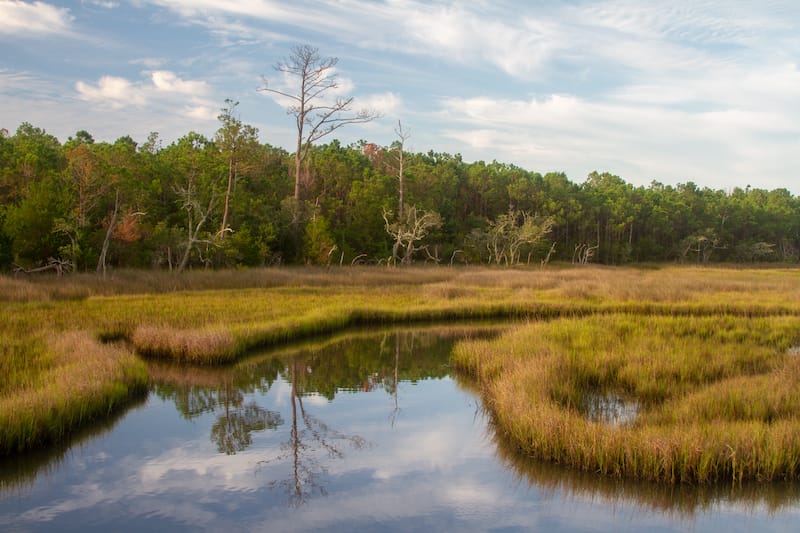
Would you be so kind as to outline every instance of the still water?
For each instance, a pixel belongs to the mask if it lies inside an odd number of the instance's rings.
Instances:
[[[452,346],[464,337],[495,334],[498,329],[470,327],[357,333],[257,356],[223,369],[193,369],[150,363],[154,383],[149,396],[117,418],[76,437],[70,445],[0,463],[0,531],[168,531],[172,530],[259,531],[725,531],[800,531],[800,486],[784,485],[703,488],[665,487],[600,479],[522,458],[495,436],[490,419],[468,381],[454,375],[447,363]]]

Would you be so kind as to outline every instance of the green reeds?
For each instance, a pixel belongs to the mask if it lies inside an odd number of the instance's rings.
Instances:
[[[42,365],[31,379],[16,377],[8,381],[0,396],[0,455],[15,453],[45,444],[58,442],[89,421],[104,418],[119,409],[134,397],[146,391],[148,378],[144,365],[129,352],[119,347],[100,344],[86,332],[69,332],[47,342],[46,354],[50,359],[48,364]]]

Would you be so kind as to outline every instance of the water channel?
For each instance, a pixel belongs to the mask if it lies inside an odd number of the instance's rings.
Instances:
[[[251,357],[232,367],[202,370],[149,362],[153,383],[150,395],[111,421],[87,430],[66,445],[0,462],[0,531],[358,531],[770,531],[800,531],[800,486],[793,484],[704,487],[668,487],[603,479],[521,457],[495,436],[490,419],[471,383],[453,373],[447,362],[454,343],[466,337],[495,335],[500,327],[465,327],[406,329],[354,333]]]

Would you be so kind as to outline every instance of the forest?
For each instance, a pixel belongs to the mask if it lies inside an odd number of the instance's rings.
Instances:
[[[671,186],[654,181],[648,186],[635,186],[608,172],[593,172],[580,183],[559,172],[540,173],[502,162],[465,162],[459,154],[406,152],[403,134],[390,147],[362,141],[346,146],[337,141],[309,146],[295,192],[295,157],[286,150],[260,143],[257,129],[241,121],[234,101],[227,101],[219,116],[219,126],[213,138],[192,132],[165,146],[155,132],[140,144],[127,135],[111,142],[96,142],[88,131],[80,130],[63,143],[43,129],[23,122],[14,133],[0,129],[0,271],[49,269],[105,272],[106,268],[184,269],[313,264],[323,265],[436,263],[441,264],[545,265],[551,261],[615,265],[648,262],[710,263],[797,262],[800,258],[800,200],[786,189],[766,190],[755,187],[714,190],[689,182]]]

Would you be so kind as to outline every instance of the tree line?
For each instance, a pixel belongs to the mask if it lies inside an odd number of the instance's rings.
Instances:
[[[622,264],[640,262],[797,262],[800,257],[800,200],[785,189],[734,188],[730,191],[714,190],[694,184],[635,186],[612,174],[593,172],[581,183],[572,182],[563,172],[538,173],[500,162],[465,162],[458,154],[405,152],[402,139],[386,147],[362,141],[345,147],[337,141],[310,146],[297,180],[295,154],[259,142],[257,129],[240,121],[234,103],[229,101],[219,116],[219,128],[212,139],[192,131],[165,147],[154,132],[140,145],[127,135],[112,142],[96,142],[87,131],[79,131],[63,143],[45,131],[24,122],[14,133],[0,132],[0,269],[30,269],[57,262],[82,271],[121,267],[174,269],[292,264],[410,263],[423,261],[444,264],[539,264],[554,260],[578,263]]]

